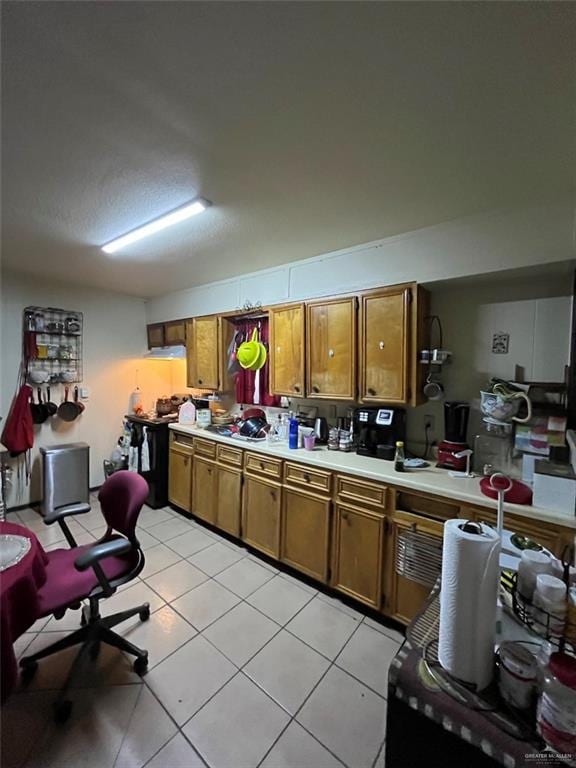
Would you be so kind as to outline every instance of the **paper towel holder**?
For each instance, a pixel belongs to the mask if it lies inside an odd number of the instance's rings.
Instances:
[[[473,521],[465,521],[464,523],[458,526],[464,532],[478,535],[482,535],[483,533],[482,527],[480,523]]]

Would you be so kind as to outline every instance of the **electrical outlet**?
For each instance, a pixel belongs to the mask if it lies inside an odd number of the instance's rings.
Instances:
[[[434,431],[435,421],[434,415],[428,414],[424,416],[424,423],[425,429],[428,428],[432,431]]]

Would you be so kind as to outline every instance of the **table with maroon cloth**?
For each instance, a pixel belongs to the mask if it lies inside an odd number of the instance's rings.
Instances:
[[[17,664],[13,647],[14,641],[31,626],[39,615],[39,591],[46,580],[46,568],[48,557],[35,535],[28,529],[18,524],[7,522],[0,522],[0,533],[27,537],[31,543],[30,549],[20,561],[0,573],[0,630],[1,698],[3,702],[14,686],[17,678]]]

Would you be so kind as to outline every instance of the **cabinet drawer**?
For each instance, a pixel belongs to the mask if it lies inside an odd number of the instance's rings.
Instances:
[[[306,465],[302,465],[289,462],[285,462],[284,475],[284,480],[286,484],[313,489],[320,492],[329,494],[331,489],[331,473],[307,467]]]
[[[216,454],[216,442],[197,438],[194,438],[193,445],[194,443],[194,451],[196,455],[205,456],[211,458],[215,458]]]
[[[171,440],[171,446],[192,453],[193,449],[193,444],[194,438],[190,435],[173,431],[171,431],[170,442]]]
[[[396,496],[396,509],[417,514],[434,519],[443,521],[458,517],[460,509],[459,504],[452,503],[440,498],[422,496],[415,493],[409,493],[402,491],[397,491]]]
[[[340,499],[362,505],[367,504],[376,507],[382,508],[386,507],[387,497],[387,487],[381,484],[366,481],[355,478],[338,475],[336,477],[336,495]]]
[[[246,453],[245,460],[245,469],[248,474],[252,474],[259,477],[264,476],[280,480],[282,473],[282,461],[280,460],[253,453]]]
[[[220,463],[226,464],[237,467],[242,467],[243,461],[243,451],[239,449],[226,445],[218,444],[216,451],[217,460]]]

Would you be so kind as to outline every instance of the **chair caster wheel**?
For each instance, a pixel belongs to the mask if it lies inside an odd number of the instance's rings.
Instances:
[[[146,603],[143,607],[143,608],[139,613],[139,617],[142,622],[147,621],[150,617],[150,607],[148,603]]]
[[[97,659],[99,655],[100,651],[100,642],[95,642],[90,645],[89,654],[90,657],[93,661]]]
[[[21,671],[21,678],[23,683],[28,684],[32,680],[36,673],[38,666],[38,661],[31,661],[27,662],[24,658],[20,661]]]
[[[72,702],[69,700],[65,700],[54,704],[54,721],[58,724],[62,724],[66,722],[69,718],[71,714],[72,710]]]
[[[136,658],[133,665],[134,672],[139,675],[142,675],[146,673],[148,666],[148,655],[146,654],[145,656],[141,656]]]

